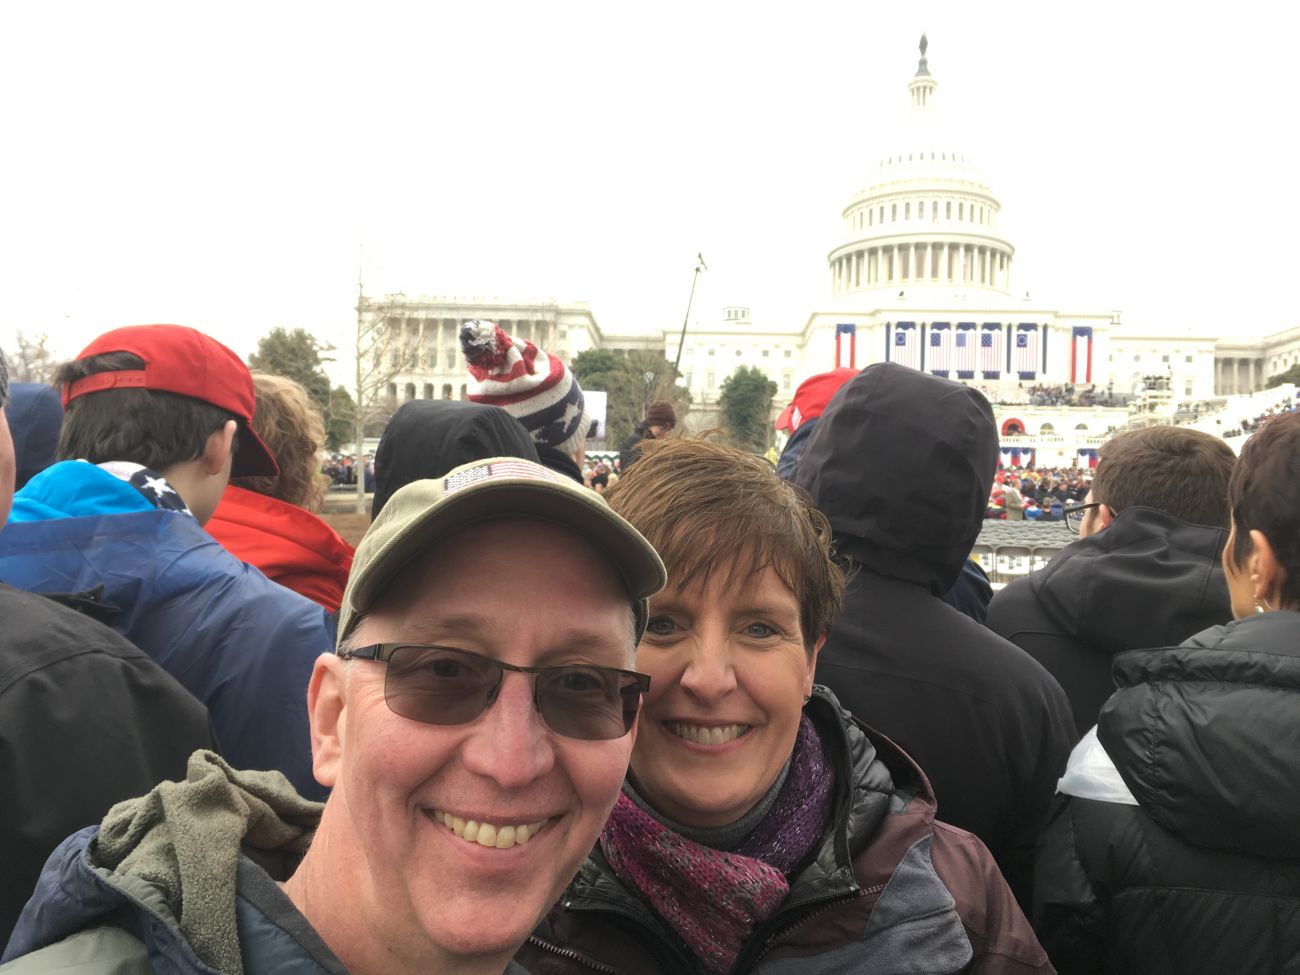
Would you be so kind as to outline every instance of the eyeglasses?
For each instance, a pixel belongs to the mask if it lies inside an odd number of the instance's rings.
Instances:
[[[396,643],[380,643],[341,652],[341,657],[388,662],[383,693],[389,709],[398,715],[427,724],[450,726],[471,723],[487,710],[497,699],[506,671],[535,675],[533,701],[546,726],[558,735],[579,740],[612,740],[626,735],[635,723],[642,695],[650,686],[650,676],[626,670],[583,664],[535,667],[518,666],[468,651],[444,646]]]
[[[1104,506],[1102,502],[1092,502],[1084,504],[1068,506],[1063,509],[1063,514],[1066,525],[1072,533],[1079,534],[1087,513],[1091,509]]]

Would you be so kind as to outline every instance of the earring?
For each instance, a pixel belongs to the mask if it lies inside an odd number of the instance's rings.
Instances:
[[[1268,603],[1267,600],[1260,596],[1256,596],[1254,600],[1254,612],[1257,614],[1261,614],[1272,610]]]

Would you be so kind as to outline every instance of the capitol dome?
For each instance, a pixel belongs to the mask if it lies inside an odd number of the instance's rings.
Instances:
[[[869,184],[853,196],[843,210],[844,241],[828,254],[834,299],[850,299],[862,292],[884,289],[904,293],[941,291],[947,296],[983,292],[1005,295],[1010,291],[1010,267],[1015,248],[997,231],[1001,206],[975,164],[953,124],[945,118],[936,98],[939,85],[928,69],[926,37],[921,36],[918,71],[907,86],[911,103],[897,131],[883,141],[881,155],[868,174]]]

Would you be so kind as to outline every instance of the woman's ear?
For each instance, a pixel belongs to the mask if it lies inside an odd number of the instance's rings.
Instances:
[[[811,695],[815,677],[816,665],[819,653],[827,638],[827,633],[823,632],[814,643],[807,655],[807,672],[804,684],[804,695],[807,699]]]

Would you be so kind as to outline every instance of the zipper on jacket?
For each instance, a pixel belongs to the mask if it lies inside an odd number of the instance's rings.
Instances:
[[[548,952],[569,960],[577,962],[602,975],[619,975],[615,969],[588,957],[572,949],[561,947],[534,935],[530,935],[528,943]]]
[[[669,950],[675,957],[669,960],[674,964],[665,970],[680,975],[701,971],[698,964],[682,939],[667,924],[658,924],[658,918],[646,911],[640,911],[611,902],[594,905],[575,905],[572,899],[565,898],[560,906],[567,910],[610,914],[631,921],[638,928],[649,933],[648,950],[656,957],[656,961],[664,961],[655,950],[655,945],[661,945]]]
[[[865,889],[856,887],[852,890],[820,904],[797,919],[774,931],[755,940],[752,945],[761,946],[756,954],[751,950],[742,954],[733,968],[732,973],[743,973],[751,971],[775,946],[780,939],[834,908],[855,899],[879,892],[884,889],[884,884]]]

